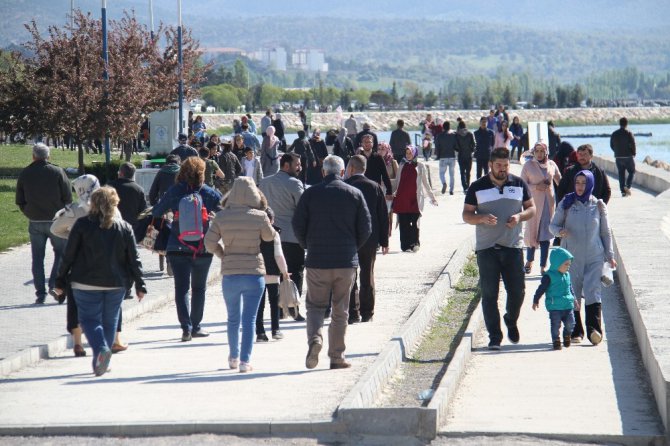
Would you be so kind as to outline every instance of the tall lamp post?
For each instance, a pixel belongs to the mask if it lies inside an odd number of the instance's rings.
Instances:
[[[179,111],[179,132],[180,134],[184,132],[183,125],[183,71],[182,44],[182,15],[181,0],[178,0],[178,26],[177,30],[178,46],[178,50],[179,90],[178,88],[179,96],[179,105],[178,103]]]
[[[150,32],[151,40],[153,43],[154,39],[154,25],[153,6],[153,1],[149,0],[149,6],[150,26]]]
[[[104,63],[103,79],[107,85],[108,80],[109,80],[108,69],[108,56],[107,31],[106,0],[102,0],[102,9],[101,13],[102,21],[102,56]],[[109,133],[106,129],[105,134],[104,148],[105,152],[105,161],[108,166],[111,160],[110,149],[110,142]],[[105,108],[107,108],[108,93],[106,84],[104,96],[105,96]]]

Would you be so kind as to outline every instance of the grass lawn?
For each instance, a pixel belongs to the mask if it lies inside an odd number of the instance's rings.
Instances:
[[[28,228],[28,220],[21,212],[15,204],[16,180],[8,179],[0,180],[0,252],[7,250],[8,248],[24,244],[29,241]]]
[[[28,221],[15,204],[16,179],[0,179],[0,252],[6,251],[8,248],[24,244],[29,241],[28,230]],[[0,145],[0,168],[23,168],[32,162],[32,145]],[[77,151],[73,151],[57,149],[52,149],[50,159],[52,163],[64,168],[73,167],[78,168]],[[105,162],[104,154],[88,154],[84,153],[84,160],[87,164],[94,161]],[[138,161],[146,159],[145,152],[139,155],[133,154],[132,161]],[[111,159],[119,159],[119,151],[111,153]]]
[[[32,160],[32,145],[0,145],[0,167],[26,167]],[[74,151],[57,149],[51,149],[50,156],[50,162],[61,167],[66,168],[70,167],[74,168],[78,168],[78,151]],[[98,162],[102,163],[106,162],[104,154],[88,154],[84,153],[84,163]],[[139,154],[133,154],[131,161],[140,161],[146,159],[146,152]],[[111,153],[111,159],[118,159],[121,154],[117,151]]]

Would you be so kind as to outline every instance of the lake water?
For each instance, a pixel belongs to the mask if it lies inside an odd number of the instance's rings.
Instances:
[[[629,129],[634,133],[652,133],[651,137],[636,136],[637,153],[636,159],[639,163],[648,155],[655,160],[661,160],[670,163],[670,124],[644,124],[640,125],[629,125]],[[570,137],[570,135],[589,134],[605,134],[609,135],[618,128],[618,124],[610,126],[591,126],[559,127],[555,128],[561,136],[562,140],[569,142],[576,148],[580,145],[588,143],[594,147],[594,153],[612,156],[613,154],[609,146],[609,136],[604,138],[582,138]],[[378,141],[389,141],[391,132],[378,132]],[[295,134],[285,134],[287,142],[289,144],[298,136]],[[419,132],[411,131],[412,142],[418,141],[414,135],[419,135]],[[321,137],[325,137],[324,131]]]

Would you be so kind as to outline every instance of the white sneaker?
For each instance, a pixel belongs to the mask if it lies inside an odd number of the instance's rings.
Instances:
[[[589,338],[590,342],[594,345],[598,345],[602,340],[602,336],[597,330],[593,330],[589,336]]]
[[[239,365],[240,362],[238,358],[233,358],[229,356],[228,359],[229,368],[232,369],[237,369]]]
[[[246,362],[240,362],[239,365],[239,372],[241,373],[245,373],[249,372],[253,370],[253,368],[250,363]]]

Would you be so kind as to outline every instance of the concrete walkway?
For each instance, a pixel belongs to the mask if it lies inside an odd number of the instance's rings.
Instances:
[[[340,403],[411,314],[442,271],[458,246],[473,233],[473,228],[461,222],[463,194],[439,196],[439,208],[427,205],[421,228],[422,249],[417,253],[400,253],[397,229],[393,235],[390,255],[377,257],[377,304],[373,323],[351,325],[347,337],[347,356],[355,366],[349,370],[329,371],[325,345],[319,366],[313,371],[305,369],[306,339],[304,323],[282,320],[281,328],[286,337],[282,341],[255,345],[252,360],[254,373],[242,374],[227,369],[226,314],[218,281],[208,289],[204,326],[213,335],[182,344],[173,304],[147,314],[124,328],[124,337],[131,345],[129,351],[113,356],[111,373],[100,378],[92,377],[89,358],[74,358],[69,350],[29,368],[14,373],[0,383],[0,430],[15,427],[110,425],[133,423],[151,424],[159,427],[181,425],[186,432],[196,423],[245,422],[253,432],[267,431],[271,422],[330,423]],[[51,304],[42,309],[27,305],[6,311],[16,313],[17,325],[23,325],[28,332],[32,326],[31,312],[42,312],[62,334],[65,310]],[[168,292],[172,285],[171,279],[158,279],[148,284],[150,295]],[[29,251],[19,250],[13,254],[16,264],[29,261]],[[63,410],[63,403],[76,400],[76,410]],[[22,292],[25,300],[32,301],[30,288],[26,286]],[[155,267],[150,265],[146,270],[155,275]],[[218,270],[219,262],[215,260],[213,270]],[[100,405],[101,397],[105,399],[104,409]]]
[[[255,371],[246,375],[227,369],[226,317],[218,279],[208,290],[204,324],[212,336],[182,344],[173,303],[152,310],[124,327],[124,338],[131,343],[129,351],[113,356],[111,373],[96,379],[91,373],[90,358],[73,358],[69,350],[12,374],[0,382],[0,433],[139,434],[210,432],[229,432],[257,434],[339,432],[332,419],[342,401],[375,361],[427,293],[459,245],[475,231],[461,220],[463,196],[459,191],[455,196],[438,196],[439,208],[427,205],[421,228],[422,249],[417,254],[399,253],[397,230],[392,237],[391,254],[377,259],[377,306],[373,323],[350,326],[347,336],[347,355],[355,366],[347,370],[329,371],[325,347],[318,367],[312,371],[305,369],[306,338],[303,323],[285,320],[280,323],[286,339],[255,345],[252,360]],[[485,340],[480,337],[443,434],[449,435],[507,433],[556,435],[562,438],[584,439],[653,440],[664,433],[625,309],[613,287],[607,291],[604,307],[605,340],[598,348],[581,344],[559,352],[549,351],[549,326],[546,310],[531,311],[530,303],[539,278],[537,269],[527,280],[526,302],[520,323],[522,340],[518,346],[505,345],[500,353],[484,351]],[[2,349],[2,358],[29,346],[49,341],[64,332],[64,308],[53,305],[33,308],[29,266],[30,252],[25,247],[0,257],[0,267],[17,274],[4,277],[15,301],[0,312],[0,322],[13,341]],[[615,229],[618,219],[633,219],[637,208],[654,202],[651,195],[635,189],[633,198],[622,199],[614,192],[611,205]],[[158,275],[156,257],[143,253],[147,273],[156,279],[149,282],[150,298],[169,303],[173,280]],[[214,261],[212,279],[220,265]],[[132,310],[135,300],[123,304]],[[433,170],[433,184],[440,183]]]
[[[487,351],[488,336],[484,326],[478,334],[472,357],[455,397],[451,402],[448,420],[441,432],[446,435],[507,434],[525,434],[585,441],[611,441],[632,444],[662,444],[664,430],[623,298],[618,285],[605,289],[603,295],[604,340],[599,346],[593,346],[587,341],[559,351],[552,350],[548,316],[543,299],[537,311],[531,310],[532,299],[540,279],[539,262],[535,261],[533,272],[526,278],[526,296],[519,322],[522,342],[513,346],[505,338],[501,352]],[[637,209],[655,206],[653,194],[636,188],[631,198],[622,198],[617,190],[618,181],[610,176],[613,193],[608,208],[614,232],[626,220],[634,219]],[[501,286],[500,307],[504,309],[505,293]],[[631,257],[623,260],[632,264],[639,260]]]

